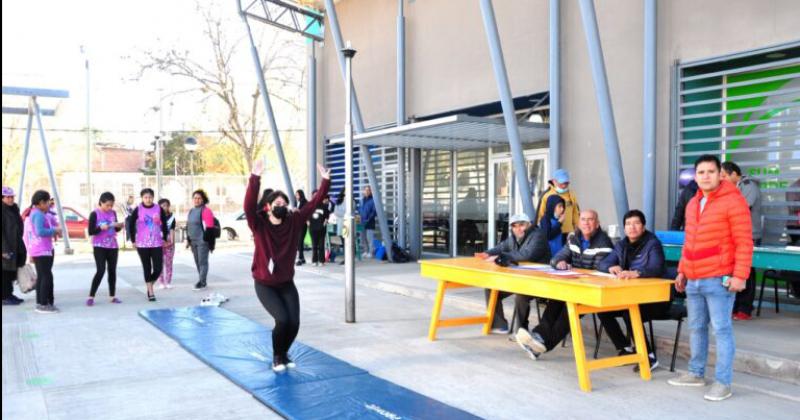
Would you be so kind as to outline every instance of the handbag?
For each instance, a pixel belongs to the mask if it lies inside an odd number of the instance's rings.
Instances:
[[[34,289],[35,289],[37,281],[37,275],[34,268],[32,264],[27,264],[18,268],[17,273],[17,281],[20,289],[22,293],[27,293]]]

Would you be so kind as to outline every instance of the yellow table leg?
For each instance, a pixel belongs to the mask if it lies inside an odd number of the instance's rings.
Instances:
[[[429,329],[429,337],[428,337],[430,341],[435,341],[438,324],[445,292],[446,286],[446,282],[442,280],[439,280],[438,284],[436,297],[434,302],[434,306],[431,318]]]
[[[494,315],[499,293],[499,291],[494,289],[490,291],[489,301],[487,305],[487,315],[486,313],[487,320],[484,326],[483,330],[483,334],[486,335],[490,333]]]
[[[636,346],[639,363],[640,375],[643,380],[651,380],[651,375],[647,350],[647,345],[644,333],[639,306],[640,305],[631,305],[629,308],[631,323],[632,323],[635,346]]]
[[[589,374],[589,368],[587,364],[580,320],[580,317],[576,303],[566,302],[568,310],[570,326],[570,331],[572,338],[577,372],[579,380],[579,384],[582,391],[591,392],[591,380]]]

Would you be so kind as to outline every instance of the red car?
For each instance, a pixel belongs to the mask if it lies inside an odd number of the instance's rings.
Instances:
[[[64,216],[64,221],[67,227],[67,230],[70,238],[88,238],[88,219],[71,207],[63,206]]]

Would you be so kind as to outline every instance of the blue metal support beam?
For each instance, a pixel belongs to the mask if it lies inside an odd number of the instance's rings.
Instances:
[[[616,220],[621,222],[623,216],[628,210],[628,200],[617,134],[602,51],[593,0],[579,0],[583,24],[585,33],[598,106],[604,137],[605,148],[617,215]]]
[[[372,192],[383,243],[386,250],[389,261],[392,261],[391,251],[392,240],[383,206],[383,202],[377,178],[374,170],[371,153],[367,146],[360,146],[359,150],[362,162],[365,164],[369,182]],[[344,55],[341,51],[345,48],[342,38],[335,7],[333,0],[325,0],[325,6],[335,47],[337,54],[343,79],[346,79],[345,59]],[[355,88],[353,88],[352,93],[353,121],[355,126],[355,130],[359,133],[365,132],[365,127],[362,118]]]
[[[307,128],[308,166],[308,181],[307,185],[308,191],[312,191],[317,185],[317,181],[316,177],[317,173],[316,167],[317,159],[317,133],[316,94],[316,59],[315,57],[316,43],[313,39],[308,44],[309,55],[308,56],[308,81]]]
[[[46,98],[69,98],[69,91],[65,90],[23,87],[7,86],[2,86],[2,95],[13,95]]]
[[[404,0],[398,0],[397,33],[397,90],[396,94],[397,104],[397,113],[396,118],[398,127],[406,123],[405,94],[405,36],[404,13]],[[406,149],[398,147],[398,198],[396,211],[397,215],[398,225],[396,229],[396,233],[399,246],[402,248],[406,247]]]
[[[491,0],[480,0],[481,10],[497,85],[499,93],[511,151],[515,178],[517,182],[524,211],[531,220],[535,220],[535,210],[533,206],[531,193],[528,179],[515,111],[502,50]]]
[[[551,171],[561,167],[561,156],[560,115],[561,111],[560,96],[560,0],[550,0],[549,5],[549,113],[549,150],[549,167]]]
[[[655,216],[655,192],[656,184],[655,180],[656,164],[655,158],[656,150],[656,109],[657,105],[656,90],[656,83],[657,13],[657,5],[656,0],[644,0],[644,59],[643,138],[643,209],[646,219],[650,221],[650,229],[654,230]]]
[[[241,0],[237,2],[239,9],[239,14],[246,28],[248,36],[252,58],[254,63],[260,91],[270,126],[273,141],[281,168],[284,181],[292,206],[297,205],[293,187],[291,181],[276,122],[264,76],[264,70],[254,40],[250,26],[245,13],[242,8]]]

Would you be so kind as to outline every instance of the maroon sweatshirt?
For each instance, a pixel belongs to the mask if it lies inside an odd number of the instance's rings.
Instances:
[[[255,245],[253,261],[251,269],[253,277],[257,282],[271,286],[282,284],[293,280],[294,274],[294,264],[297,252],[297,242],[302,229],[310,218],[316,208],[328,193],[331,180],[323,179],[317,192],[312,198],[310,202],[301,209],[294,211],[289,211],[281,224],[277,225],[271,223],[268,218],[258,215],[257,203],[260,190],[260,176],[252,175],[249,180],[244,202],[244,210],[248,224],[253,234]],[[273,264],[270,272],[270,260]]]

